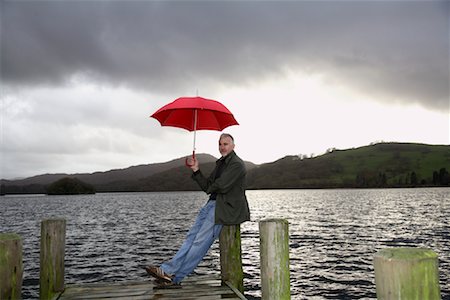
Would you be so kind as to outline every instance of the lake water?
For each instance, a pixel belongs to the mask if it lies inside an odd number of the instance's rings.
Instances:
[[[253,221],[241,225],[245,294],[251,299],[258,299],[260,295],[258,221],[267,218],[284,218],[289,221],[290,241],[291,299],[376,299],[372,260],[375,253],[382,248],[403,246],[432,248],[438,255],[442,299],[450,299],[450,188],[427,188],[422,189],[277,190],[247,191]],[[176,252],[196,214],[207,198],[203,192],[165,192],[161,193],[118,193],[75,196],[5,196],[0,198],[0,232],[14,232],[23,236],[24,268],[23,299],[38,299],[39,271],[39,240],[41,219],[60,217],[67,219],[66,248],[66,284],[133,280],[147,280],[146,274],[140,266],[151,263],[159,263],[170,257]],[[216,243],[192,276],[196,274],[220,274],[218,243]]]

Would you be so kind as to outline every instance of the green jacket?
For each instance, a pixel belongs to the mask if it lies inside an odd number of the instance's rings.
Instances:
[[[224,168],[219,178],[214,180],[218,164],[207,179],[200,171],[195,172],[192,177],[207,194],[217,193],[215,213],[215,224],[232,225],[236,225],[244,222],[250,220],[250,213],[245,191],[246,169],[243,161],[233,151],[225,157]]]

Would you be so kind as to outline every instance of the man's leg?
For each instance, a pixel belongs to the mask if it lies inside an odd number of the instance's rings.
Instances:
[[[172,281],[175,283],[179,283],[194,270],[206,254],[214,241],[217,239],[223,226],[215,224],[215,201],[209,201],[206,207],[206,214],[200,227],[191,244],[191,246],[185,254],[184,252],[184,259],[177,271],[173,273],[175,276]]]
[[[215,202],[209,201],[202,207],[193,225],[189,231],[184,242],[178,251],[172,259],[162,264],[161,268],[165,273],[170,274],[176,274],[183,265],[185,261],[186,256],[190,250],[199,232],[204,226],[205,221],[208,217],[210,218],[209,214],[211,214],[211,210],[214,218]]]

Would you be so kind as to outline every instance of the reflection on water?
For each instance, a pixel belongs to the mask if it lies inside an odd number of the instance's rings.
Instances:
[[[372,260],[375,253],[382,248],[399,246],[428,247],[437,252],[439,256],[442,298],[450,298],[450,283],[448,277],[450,269],[450,243],[449,234],[450,198],[449,189],[385,189],[381,190],[316,190],[254,191],[250,193],[254,221],[271,217],[287,218],[290,225],[291,291],[295,299],[310,299],[316,297],[320,299],[364,299],[376,298]],[[258,250],[257,222],[250,224],[247,232],[255,245],[251,252]],[[244,235],[244,247],[248,247],[248,236]],[[259,276],[256,269],[253,277]]]
[[[374,253],[382,248],[400,246],[423,247],[431,248],[438,253],[442,299],[450,299],[450,226],[448,222],[450,214],[450,194],[448,188],[430,189],[325,190],[271,190],[247,192],[252,214],[252,221],[241,226],[246,295],[250,298],[260,298],[258,221],[267,218],[284,218],[289,221],[290,241],[291,299],[376,299],[372,261]],[[173,192],[169,193],[126,193],[73,196],[8,196],[0,198],[0,232],[17,232],[24,238],[24,278],[23,299],[33,299],[38,297],[40,221],[45,218],[62,217],[67,219],[66,250],[66,283],[81,283],[147,279],[140,266],[150,263],[159,263],[173,255],[181,243],[198,210],[207,199],[202,192]],[[217,242],[197,269],[196,274],[220,273]]]

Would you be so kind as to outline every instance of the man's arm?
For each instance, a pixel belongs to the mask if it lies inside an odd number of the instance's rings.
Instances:
[[[209,193],[216,193],[223,194],[228,192],[233,186],[242,176],[246,171],[244,166],[240,162],[235,161],[230,163],[225,169],[219,178],[213,181],[208,181],[206,191],[209,195]]]

